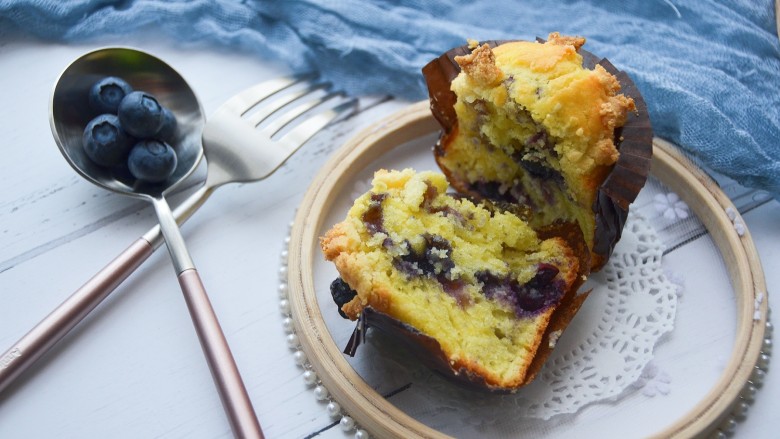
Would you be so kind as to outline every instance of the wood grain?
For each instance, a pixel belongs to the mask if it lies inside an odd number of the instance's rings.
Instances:
[[[438,130],[438,125],[430,113],[427,102],[419,102],[369,127],[338,150],[320,171],[301,203],[292,228],[289,255],[289,282],[291,306],[302,347],[318,375],[331,394],[354,419],[375,437],[448,437],[443,434],[411,418],[386,400],[363,381],[348,363],[328,332],[316,298],[313,272],[314,258],[320,258],[317,234],[322,227],[326,212],[350,178],[378,157],[397,146]],[[729,271],[737,305],[738,328],[731,356],[720,378],[703,400],[671,426],[654,434],[658,437],[694,437],[708,435],[728,414],[754,369],[763,342],[768,306],[763,271],[749,232],[738,235],[724,209],[733,205],[711,179],[680,154],[672,144],[655,138],[652,173],[680,196],[702,220],[713,238]],[[754,319],[755,303],[760,311],[760,318]],[[757,303],[757,294],[763,294],[765,299]]]

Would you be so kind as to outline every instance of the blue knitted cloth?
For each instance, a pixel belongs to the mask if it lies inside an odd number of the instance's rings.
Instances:
[[[520,1],[430,0],[286,0],[272,1],[230,0],[70,0],[0,0],[0,39],[34,37],[53,40],[99,42],[103,38],[135,33],[158,33],[181,43],[227,48],[256,56],[280,59],[297,71],[317,70],[352,94],[390,94],[409,99],[422,99],[427,96],[420,68],[439,54],[470,39],[532,39],[555,31],[587,37],[586,49],[608,59],[631,75],[647,100],[655,134],[681,146],[707,166],[747,186],[768,190],[780,201],[780,53],[774,5],[771,0],[535,0]]]

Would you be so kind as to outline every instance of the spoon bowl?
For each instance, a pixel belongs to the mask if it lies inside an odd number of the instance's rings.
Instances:
[[[50,123],[55,140],[63,155],[71,166],[83,177],[97,185],[116,192],[138,197],[159,197],[168,193],[195,170],[203,157],[201,134],[205,121],[204,112],[195,94],[181,75],[166,63],[153,55],[131,48],[114,47],[99,49],[88,53],[73,61],[62,73],[54,88],[50,103]],[[143,90],[155,96],[162,105],[170,109],[175,115],[178,125],[176,136],[171,143],[177,154],[177,168],[167,180],[154,184],[138,181],[130,174],[126,167],[105,168],[94,163],[84,153],[82,139],[84,128],[90,120],[99,114],[90,108],[87,98],[91,85],[107,76],[116,76],[125,80],[136,90]]]

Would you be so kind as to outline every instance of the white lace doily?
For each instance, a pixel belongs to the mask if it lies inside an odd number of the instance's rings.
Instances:
[[[664,248],[653,228],[639,215],[631,213],[621,239],[608,263],[601,272],[593,274],[590,281],[593,291],[587,301],[593,303],[582,312],[587,316],[579,319],[571,337],[563,337],[539,375],[522,395],[529,401],[526,412],[527,416],[547,419],[560,413],[573,413],[586,404],[616,397],[639,379],[643,371],[653,357],[653,348],[663,335],[672,331],[677,307],[677,286],[669,281],[665,275],[661,262]]]

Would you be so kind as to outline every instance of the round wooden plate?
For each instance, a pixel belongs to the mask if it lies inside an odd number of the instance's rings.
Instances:
[[[302,348],[323,384],[351,417],[375,437],[448,437],[442,433],[416,420],[389,402],[366,383],[347,361],[339,346],[335,344],[323,317],[315,292],[313,269],[315,260],[322,258],[318,242],[327,211],[352,177],[380,156],[405,143],[437,132],[440,128],[429,112],[428,101],[413,105],[371,126],[338,150],[317,176],[305,196],[294,220],[289,246],[288,275],[289,298],[296,329]],[[710,433],[725,420],[754,371],[764,341],[768,309],[765,280],[755,247],[748,231],[738,235],[726,211],[733,204],[710,178],[684,157],[668,142],[656,138],[651,173],[681,197],[703,222],[715,243],[728,270],[735,296],[737,323],[735,338],[730,357],[719,378],[707,395],[692,408],[663,430],[652,434],[658,437],[695,437]]]

